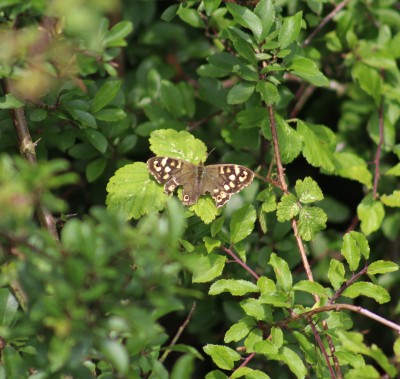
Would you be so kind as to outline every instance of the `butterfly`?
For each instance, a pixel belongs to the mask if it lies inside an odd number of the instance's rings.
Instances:
[[[217,164],[204,166],[202,162],[198,165],[182,160],[168,157],[152,157],[147,162],[147,166],[149,171],[160,184],[164,184],[164,192],[170,196],[178,186],[183,186],[183,197],[182,201],[184,205],[194,205],[198,200],[198,198],[208,192],[215,201],[217,208],[221,207],[230,199],[232,195],[240,191],[254,180],[254,173],[249,169],[243,166],[234,164]]]

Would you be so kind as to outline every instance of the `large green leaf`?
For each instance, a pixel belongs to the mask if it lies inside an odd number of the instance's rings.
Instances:
[[[256,219],[256,212],[254,207],[250,204],[244,206],[235,212],[232,216],[230,224],[230,228],[231,242],[234,244],[239,242],[246,238],[251,233],[254,228],[254,224]]]
[[[115,175],[110,180],[107,186],[107,196],[106,203],[109,209],[122,212],[127,219],[133,218],[137,219],[147,213],[154,211],[159,211],[164,208],[168,197],[163,191],[163,187],[159,185],[153,180],[148,171],[145,163],[138,162],[133,164],[127,165],[116,171]]]

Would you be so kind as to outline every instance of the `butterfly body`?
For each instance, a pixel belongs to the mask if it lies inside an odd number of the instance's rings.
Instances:
[[[153,157],[147,161],[148,170],[160,184],[164,184],[164,192],[170,196],[179,185],[183,188],[183,205],[190,205],[195,204],[200,196],[209,193],[215,201],[218,208],[224,205],[234,193],[238,192],[251,183],[254,177],[254,173],[249,169],[243,166],[234,164],[220,164],[203,166],[203,164],[196,165],[189,162],[178,159],[167,157]]]

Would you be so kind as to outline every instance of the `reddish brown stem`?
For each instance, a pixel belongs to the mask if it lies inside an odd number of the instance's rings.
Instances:
[[[229,248],[224,247],[226,246],[221,246],[221,249],[226,253],[231,256],[234,261],[240,265],[247,271],[257,280],[259,279],[259,275],[256,274],[249,266],[236,256],[236,254]]]
[[[303,42],[302,47],[304,47],[308,46],[313,39],[322,29],[339,11],[345,7],[350,0],[344,0],[333,9],[321,22],[315,30],[311,33],[307,39]]]

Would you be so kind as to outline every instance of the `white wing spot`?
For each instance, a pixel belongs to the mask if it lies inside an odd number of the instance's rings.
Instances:
[[[241,171],[239,166],[235,165],[234,168],[236,176],[237,175],[241,172],[239,171]]]
[[[226,185],[225,183],[224,188],[227,192],[230,188],[231,187],[227,184]]]
[[[169,178],[170,176],[168,173],[164,175],[163,178],[165,180]]]
[[[161,161],[161,165],[164,166],[165,166],[168,158],[163,158]]]
[[[230,180],[234,181],[236,178],[237,177],[233,174],[232,173],[229,177]]]
[[[236,186],[234,182],[232,180],[230,183],[229,181],[229,185],[231,188],[235,188]]]
[[[215,188],[213,191],[214,193],[218,193],[219,191],[219,189]]]
[[[171,171],[171,169],[168,165],[165,169],[165,173],[166,171],[167,173]]]

